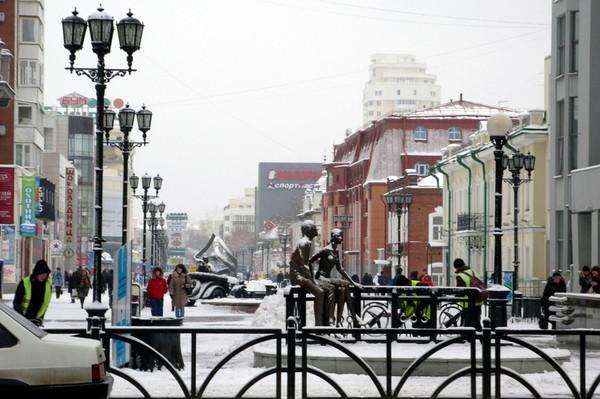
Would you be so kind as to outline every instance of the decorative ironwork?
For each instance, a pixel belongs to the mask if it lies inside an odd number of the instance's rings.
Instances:
[[[97,83],[106,83],[110,82],[113,78],[117,77],[123,77],[132,72],[136,71],[136,69],[131,69],[131,71],[127,69],[111,69],[103,68],[103,74],[99,72],[99,68],[82,68],[66,67],[65,69],[71,72],[75,72],[76,76],[85,76],[89,78],[92,82]]]

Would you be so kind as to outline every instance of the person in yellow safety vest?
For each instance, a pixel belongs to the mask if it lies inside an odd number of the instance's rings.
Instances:
[[[453,263],[456,276],[456,287],[475,287],[474,280],[481,281],[479,277],[475,271],[469,268],[461,258],[456,258]],[[462,321],[461,325],[467,327],[473,327],[478,331],[482,331],[481,320],[481,308],[482,302],[477,300],[472,307],[467,300],[462,304],[463,305],[461,317]]]
[[[13,308],[28,319],[37,321],[40,325],[50,303],[52,292],[52,282],[49,276],[51,271],[45,260],[38,260],[35,265],[32,274],[23,278],[19,284],[15,293],[13,304]]]
[[[429,321],[431,317],[431,305],[427,303],[429,301],[423,300],[409,300],[407,301],[403,301],[404,307],[404,315],[408,320],[416,311],[417,321],[412,326],[416,328],[423,327],[425,323],[424,322],[423,318],[427,318]],[[426,286],[420,280],[410,280],[411,287]]]

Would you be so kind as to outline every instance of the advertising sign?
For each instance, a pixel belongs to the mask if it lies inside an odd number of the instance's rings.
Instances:
[[[58,99],[61,105],[62,106],[69,107],[67,106],[74,107],[80,107],[87,104],[88,102],[88,98],[78,93],[74,92],[73,92],[59,98]]]
[[[75,243],[74,230],[74,223],[75,203],[76,199],[75,194],[75,181],[76,175],[75,168],[70,167],[66,169],[66,187],[65,194],[66,198],[65,217],[65,242],[67,249],[71,250],[69,253],[65,252],[65,256],[69,257],[73,257],[73,248]]]
[[[513,276],[514,272],[512,271],[503,271],[502,273],[503,283],[504,287],[508,288],[510,291],[507,296],[508,304],[512,304],[513,300],[513,292],[514,294],[513,285]]]
[[[16,274],[16,266],[15,262],[16,252],[16,239],[15,237],[16,229],[14,225],[4,225],[0,227],[0,259],[4,260],[3,275],[3,282],[17,283]]]
[[[21,214],[21,223],[20,230],[21,236],[32,237],[36,235],[36,176],[22,176],[22,198],[21,205],[22,209]]]
[[[128,245],[126,244],[121,247],[117,253],[117,261],[114,273],[114,278],[113,282],[114,286],[113,294],[112,321],[112,326],[129,326],[131,318],[131,266]],[[129,361],[129,345],[116,339],[113,344],[113,358],[117,367],[122,367]]]
[[[4,167],[0,169],[0,224],[14,224],[14,169]]]
[[[257,233],[271,226],[297,220],[296,216],[301,208],[305,191],[315,185],[322,176],[322,165],[318,163],[270,163],[260,162],[258,173],[258,184],[256,198],[256,229]]]
[[[186,213],[168,213],[166,216],[167,228],[169,240],[168,253],[168,264],[173,266],[179,263],[183,263],[183,259],[185,256],[185,249],[184,240],[182,234],[187,225],[188,217]]]
[[[55,221],[55,184],[44,178],[39,178],[38,183],[37,192],[37,196],[38,200],[37,202],[36,217],[43,220],[48,221]]]

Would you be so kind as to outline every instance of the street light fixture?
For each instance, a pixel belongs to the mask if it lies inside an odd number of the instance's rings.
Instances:
[[[279,233],[279,240],[283,247],[283,264],[285,273],[288,274],[287,266],[288,268],[287,259],[287,245],[289,237],[289,235],[284,228],[283,232]]]
[[[128,236],[128,220],[129,216],[128,207],[128,188],[129,158],[131,153],[135,148],[143,146],[147,144],[146,139],[147,132],[150,128],[151,112],[144,108],[145,112],[150,113],[150,118],[141,125],[138,118],[138,126],[139,130],[143,131],[144,138],[144,142],[129,141],[129,135],[133,128],[136,117],[136,111],[131,108],[129,104],[120,110],[118,114],[119,124],[119,128],[123,134],[123,140],[109,141],[109,133],[112,128],[111,122],[111,129],[106,131],[106,144],[112,147],[117,148],[121,151],[123,158],[122,202],[122,245],[127,244]],[[106,109],[105,113],[112,113],[113,123],[114,121],[114,111]]]
[[[389,210],[394,210],[396,214],[397,218],[397,260],[398,266],[401,266],[401,262],[403,250],[402,237],[401,238],[402,215],[407,212],[409,208],[412,203],[412,194],[400,192],[392,192],[392,193],[385,195],[384,198]]]
[[[507,115],[502,113],[497,113],[490,117],[487,123],[487,130],[490,136],[490,139],[494,147],[495,171],[495,196],[494,237],[495,241],[494,256],[494,282],[501,285],[502,279],[502,190],[502,177],[504,166],[508,161],[504,161],[504,152],[503,148],[507,141],[507,134],[511,132],[513,126],[511,118]]]
[[[150,200],[158,198],[159,191],[162,186],[163,179],[158,174],[153,178],[146,173],[141,177],[143,193],[142,195],[135,195],[135,191],[138,187],[139,179],[134,173],[129,180],[130,185],[133,190],[135,198],[142,200],[143,221],[142,248],[143,278],[143,283],[146,284],[146,234],[148,221],[147,216],[148,211],[154,216],[155,216],[158,209],[158,206],[148,201]],[[153,184],[157,195],[149,195],[148,192]]]
[[[511,184],[514,194],[514,202],[513,215],[514,219],[513,226],[514,245],[513,262],[514,271],[512,284],[515,293],[513,302],[520,300],[520,295],[516,295],[518,290],[519,268],[520,264],[519,257],[519,239],[518,235],[519,223],[519,206],[518,193],[521,184],[532,181],[531,176],[535,166],[535,157],[529,153],[525,155],[518,151],[510,157],[504,155],[504,159],[508,159],[504,163],[510,172],[512,177],[503,179],[507,183]],[[521,171],[524,167],[529,176],[526,178],[521,178]],[[517,315],[517,307],[513,306],[513,315]]]
[[[96,92],[96,114],[95,177],[95,212],[93,246],[94,258],[93,300],[101,303],[101,289],[100,284],[101,278],[103,243],[102,227],[103,195],[103,134],[114,121],[114,117],[110,115],[105,118],[105,93],[107,83],[117,76],[123,76],[134,71],[131,67],[133,60],[132,54],[139,49],[143,25],[140,21],[129,21],[132,26],[121,28],[125,32],[131,32],[135,26],[135,32],[140,34],[136,39],[137,47],[131,46],[127,36],[119,37],[121,46],[128,55],[128,69],[113,69],[105,67],[105,55],[110,53],[114,29],[114,19],[100,7],[88,17],[87,21],[80,17],[76,9],[68,16],[62,20],[63,40],[63,45],[69,52],[69,65],[66,69],[80,76],[86,76],[94,83]],[[76,53],[83,48],[84,41],[87,27],[89,27],[92,50],[97,56],[97,66],[93,68],[75,68]],[[103,318],[105,310],[100,311],[92,310],[97,315]]]

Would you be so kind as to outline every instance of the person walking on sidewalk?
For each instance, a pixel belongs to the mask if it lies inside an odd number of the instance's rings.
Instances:
[[[89,271],[85,268],[80,266],[74,274],[76,278],[77,295],[80,301],[81,307],[83,310],[84,306],[84,301],[88,294],[91,287],[91,281]]]
[[[482,289],[484,284],[475,271],[470,268],[465,264],[464,260],[460,258],[456,258],[453,263],[456,275],[456,287],[473,287]],[[462,317],[462,326],[467,327],[473,327],[478,331],[482,331],[481,320],[481,316],[482,298],[478,298],[473,305],[467,301],[463,302]]]
[[[53,275],[52,279],[54,284],[56,294],[56,298],[59,299],[62,293],[62,288],[64,284],[64,279],[63,274],[60,267],[57,267],[57,269]]]
[[[151,309],[151,315],[155,317],[159,317],[163,316],[163,310],[164,296],[168,291],[167,283],[163,276],[163,270],[159,267],[154,267],[152,274],[152,278],[148,282],[147,287],[147,291],[150,303]]]
[[[191,279],[188,275],[185,266],[182,264],[178,264],[171,275],[169,286],[169,291],[175,311],[175,316],[183,319],[185,306],[187,305],[188,299],[188,292],[192,287],[192,283]]]
[[[40,326],[51,300],[52,292],[52,281],[49,277],[51,271],[45,260],[38,260],[35,265],[32,274],[23,278],[19,284],[16,290],[13,301],[13,307],[16,311]]]

